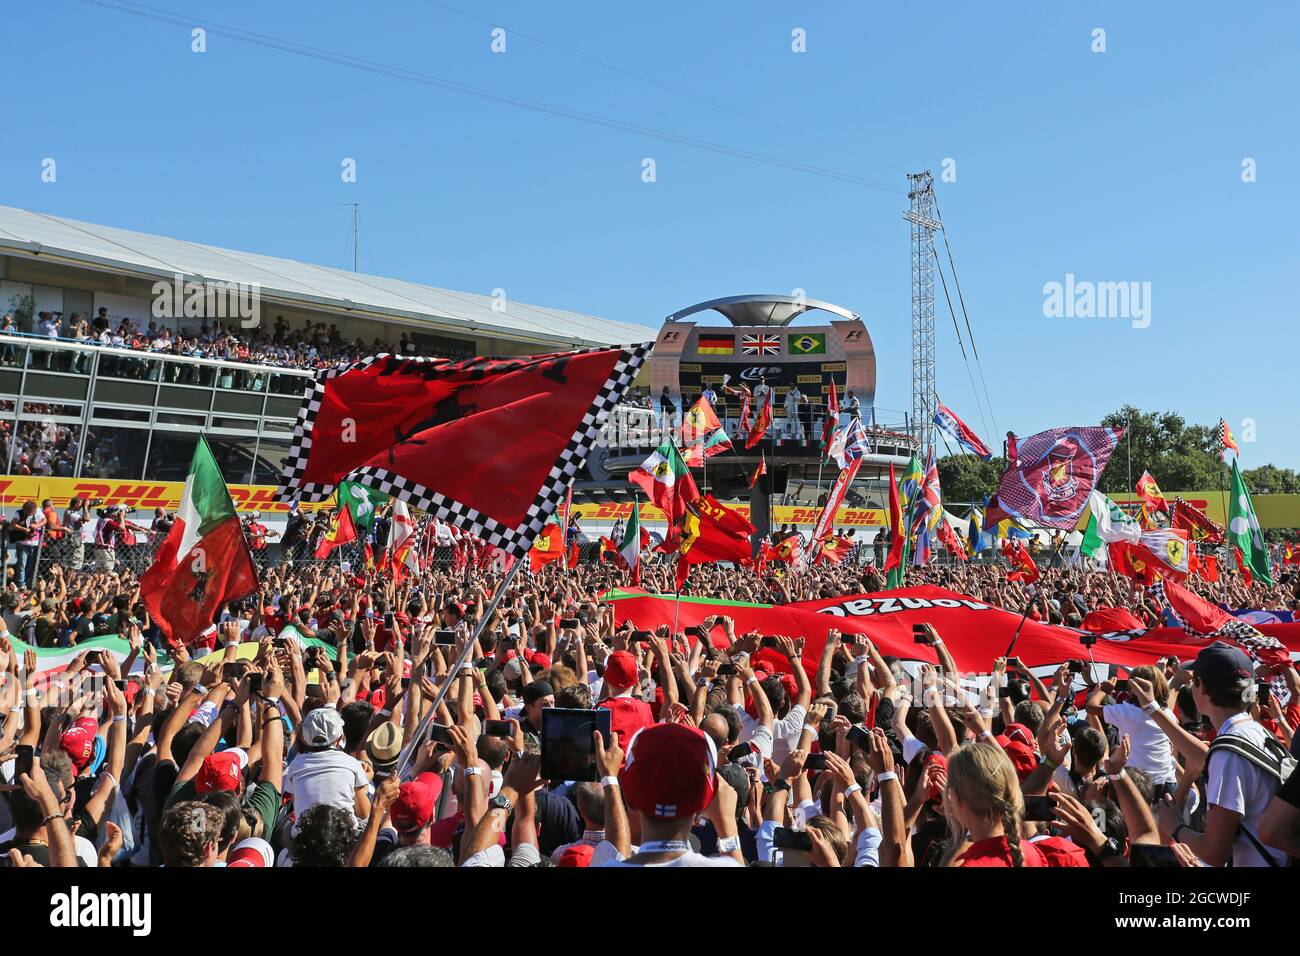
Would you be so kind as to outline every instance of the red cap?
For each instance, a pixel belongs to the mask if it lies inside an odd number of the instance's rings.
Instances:
[[[1023,781],[1032,773],[1039,763],[1031,748],[1017,740],[1011,740],[1000,735],[998,740],[1011,761],[1019,779]]]
[[[712,740],[696,728],[679,724],[656,724],[639,731],[630,741],[626,762],[620,774],[620,782],[629,806],[649,816],[664,819],[687,817],[699,812],[710,804],[715,790],[716,752]]]
[[[638,678],[638,670],[636,658],[630,653],[626,651],[615,651],[607,660],[604,673],[604,681],[608,686],[623,688],[636,686]]]
[[[557,866],[575,868],[588,867],[594,853],[594,847],[586,844],[576,844],[568,847],[558,856]]]
[[[1020,723],[1012,723],[1007,725],[1004,732],[1009,741],[1017,741],[1033,749],[1035,741],[1033,733],[1024,725]]]
[[[424,772],[414,779],[401,784],[399,794],[389,811],[390,818],[397,829],[403,831],[413,831],[421,829],[432,821],[435,805],[442,789],[442,778],[433,772]]]
[[[224,791],[239,792],[243,771],[249,761],[246,754],[241,748],[232,748],[221,752],[212,754],[205,758],[194,779],[195,795],[202,796],[210,792],[220,792]]]
[[[62,749],[67,752],[78,773],[89,763],[94,752],[94,742],[98,729],[98,724],[92,717],[82,717],[77,719],[72,727],[61,735],[60,742]]]
[[[274,852],[269,843],[260,838],[250,837],[236,844],[229,853],[227,859],[227,868],[268,868],[273,866],[274,860]]]
[[[541,652],[535,652],[528,663],[543,669],[549,669],[552,664],[550,656]]]
[[[936,751],[930,751],[925,758],[925,765],[936,765],[946,770],[948,763],[945,755]],[[930,788],[928,795],[928,800],[935,801],[941,800],[943,795],[937,784]]]

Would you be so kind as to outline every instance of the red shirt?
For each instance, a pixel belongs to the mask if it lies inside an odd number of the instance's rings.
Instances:
[[[975,842],[962,854],[957,858],[963,867],[1014,867],[1008,841],[1004,835]],[[1043,867],[1047,865],[1042,853],[1033,843],[1021,840],[1020,845],[1024,867]]]
[[[611,732],[616,735],[620,746],[626,754],[630,740],[636,732],[655,723],[655,719],[650,705],[644,701],[631,697],[617,697],[604,700],[598,705],[611,711]]]

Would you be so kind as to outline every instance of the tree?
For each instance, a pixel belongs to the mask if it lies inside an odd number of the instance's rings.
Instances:
[[[961,503],[980,502],[987,495],[991,495],[1007,465],[1006,459],[999,457],[986,462],[971,454],[947,455],[937,460],[936,465],[939,473],[942,495],[945,502]]]

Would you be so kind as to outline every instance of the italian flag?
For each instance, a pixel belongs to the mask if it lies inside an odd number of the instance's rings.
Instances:
[[[641,538],[642,534],[639,517],[639,504],[634,502],[631,514],[625,530],[624,536],[618,547],[618,552],[622,560],[631,572],[633,585],[640,585],[640,571],[639,556],[642,544]]]
[[[671,441],[663,443],[638,469],[629,474],[629,481],[644,490],[653,504],[667,514],[671,523],[677,524],[685,512],[685,504],[700,497],[699,492],[687,466]]]
[[[153,565],[140,577],[141,599],[165,636],[173,642],[191,643],[212,626],[216,615],[224,603],[246,596],[257,589],[257,576],[234,505],[206,440],[200,435],[181,497],[176,519],[155,557]]]

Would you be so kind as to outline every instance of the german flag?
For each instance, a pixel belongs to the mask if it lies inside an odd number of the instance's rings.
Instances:
[[[704,333],[700,333],[697,342],[697,353],[712,355],[735,355],[735,335]]]

